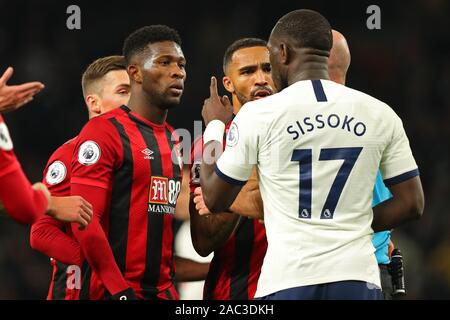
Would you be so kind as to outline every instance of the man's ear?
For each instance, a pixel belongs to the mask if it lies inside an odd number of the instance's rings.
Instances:
[[[86,95],[85,101],[90,113],[94,115],[98,115],[101,114],[101,101],[100,97],[96,94],[91,94],[87,96]]]
[[[285,43],[281,43],[280,46],[280,50],[281,60],[284,65],[285,65],[289,64],[290,60],[290,49]]]
[[[233,84],[231,80],[228,76],[224,76],[222,80],[223,82],[224,87],[228,92],[233,94],[235,91]]]
[[[134,81],[138,83],[142,83],[142,74],[140,68],[139,68],[135,65],[130,65],[127,67],[127,71],[130,78],[130,80]]]

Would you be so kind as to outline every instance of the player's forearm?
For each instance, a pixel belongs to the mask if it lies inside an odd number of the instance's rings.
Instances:
[[[222,146],[220,142],[214,140],[209,142],[204,145],[203,156],[203,160],[201,165],[201,169],[200,180],[204,195],[204,199],[205,203],[210,210],[210,211],[215,213],[224,211],[230,207],[232,201],[223,201],[227,199],[227,197],[225,194],[221,193],[217,185],[216,180],[219,179],[214,172],[216,165],[216,163],[222,152]]]
[[[190,214],[191,236],[194,248],[202,256],[207,256],[214,251],[221,247],[230,237],[237,225],[240,218],[240,216],[232,213],[222,213],[206,215],[200,215],[196,209],[193,200],[193,196],[191,193],[190,208],[189,210]]]
[[[62,229],[65,225],[50,217],[42,217],[32,226],[30,234],[30,243],[31,247],[49,257],[56,259],[56,260],[69,265],[81,265],[80,247],[78,243],[67,235]],[[54,220],[57,224],[53,223]]]
[[[77,224],[72,223],[72,230],[80,245],[84,256],[95,273],[98,274],[108,291],[113,295],[126,289],[129,287],[118,267],[111,248],[98,220],[94,219],[88,227],[84,230],[80,231]]]
[[[404,203],[403,201],[393,198],[373,208],[374,217],[372,223],[372,229],[376,232],[394,229],[395,228],[409,221],[420,218],[421,214],[415,207]]]
[[[201,281],[206,279],[209,269],[209,263],[201,263],[192,260],[176,256],[174,257],[175,267],[175,280],[178,282]]]
[[[40,217],[44,215],[48,205],[47,199],[42,190],[34,190],[20,167],[19,168],[5,175],[0,178],[0,199],[3,203],[6,212],[15,220],[21,223],[28,224],[32,224]]]
[[[83,230],[79,230],[79,224],[71,223],[73,233],[79,243],[84,256],[95,273],[99,275],[107,290],[113,295],[128,288],[129,287],[118,267],[107,238],[100,224],[100,221],[106,208],[107,196],[107,190],[102,188],[78,184],[71,184],[71,194],[81,196],[91,203],[94,209],[94,216],[91,222],[87,228]]]
[[[419,177],[415,177],[399,184],[392,186],[389,188],[394,197],[378,205],[373,208],[373,218],[372,227],[375,232],[394,229],[408,221],[420,218],[423,212],[424,206],[424,197]]]
[[[237,197],[233,203],[230,207],[230,211],[234,213],[256,219],[263,219],[263,203],[259,189],[258,180],[249,180],[244,186],[239,193]]]

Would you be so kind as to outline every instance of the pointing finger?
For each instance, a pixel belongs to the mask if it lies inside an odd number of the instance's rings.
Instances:
[[[216,78],[213,76],[211,77],[210,92],[210,97],[218,97],[217,82]]]

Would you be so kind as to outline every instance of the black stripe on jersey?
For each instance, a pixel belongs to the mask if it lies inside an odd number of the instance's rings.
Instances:
[[[174,300],[174,298],[171,292],[170,293],[170,289],[166,289],[168,290],[164,290],[166,291],[164,292],[168,300]]]
[[[159,280],[161,264],[162,254],[163,229],[164,225],[164,214],[150,214],[148,216],[147,245],[146,260],[145,270],[141,285],[144,299],[154,299],[157,293],[157,285]],[[135,117],[131,114],[129,114],[130,119],[137,123],[138,129],[142,135],[147,147],[154,152],[153,155],[154,159],[150,161],[150,172],[151,176],[163,176],[161,154],[153,129]]]
[[[236,231],[235,236],[235,263],[232,272],[230,282],[230,300],[248,300],[248,285],[250,270],[250,260],[253,249],[254,229],[253,221],[254,220],[242,217],[240,225]]]
[[[213,260],[212,259],[210,266],[204,286],[203,297],[204,300],[211,300],[213,299],[214,289],[215,291],[217,285],[220,272],[220,270],[223,266],[220,265],[224,262],[221,262],[219,256],[214,255]]]
[[[56,262],[56,272],[55,272],[53,288],[52,293],[52,300],[65,300],[66,294],[67,272],[66,274],[68,265],[58,262]]]
[[[172,166],[173,178],[180,181],[181,182],[181,177],[183,173],[180,167],[179,160],[175,153],[176,152],[175,147],[175,143],[172,139],[172,135],[168,128],[166,128],[165,131],[169,146],[170,150],[172,151],[171,155],[172,159]],[[174,219],[173,218],[171,228],[172,226],[172,248],[174,248],[175,244],[175,234],[177,230],[176,219]],[[171,275],[172,275],[172,279],[174,279],[176,271],[172,266]],[[172,261],[173,263],[174,250],[172,250]],[[181,184],[180,182],[180,192],[181,190]]]
[[[128,236],[129,214],[132,188],[133,170],[133,160],[129,137],[126,133],[124,127],[115,118],[109,119],[117,130],[119,134],[123,148],[123,164],[121,168],[114,173],[109,214],[109,224],[108,239],[117,264],[123,275],[126,268],[126,259]]]
[[[87,261],[88,260],[84,260],[82,266],[82,283],[80,291],[80,300],[90,300],[90,283],[92,274],[92,270]]]
[[[320,80],[311,80],[316,98],[318,102],[326,102],[327,100],[327,98],[324,91],[323,86]]]
[[[172,231],[172,251],[171,260],[172,262],[170,276],[172,280],[172,282],[174,282],[176,271],[174,264],[175,264],[174,259],[175,238],[175,234],[178,232],[180,225],[177,219],[172,219],[171,227]]]

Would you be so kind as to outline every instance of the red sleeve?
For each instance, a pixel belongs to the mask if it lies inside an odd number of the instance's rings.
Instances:
[[[76,141],[72,158],[71,179],[71,184],[80,184],[99,187],[105,189],[109,189],[111,185],[113,171],[121,165],[123,153],[119,135],[113,124],[105,117],[100,116],[89,121],[82,130]]]
[[[4,122],[3,118],[0,113],[0,177],[1,177],[7,174],[20,168],[20,164],[17,160],[13,150],[13,144],[7,127],[5,122]]]
[[[101,222],[107,208],[108,194],[111,187],[113,171],[120,165],[122,152],[119,136],[114,126],[104,117],[100,116],[88,122],[79,135],[73,156],[72,163],[71,186],[71,194],[80,196],[93,205],[94,215],[92,221],[85,230],[80,231],[77,224],[72,224],[72,230],[81,247],[83,254],[92,268],[100,277],[107,290],[113,295],[129,287],[119,269],[104,231],[101,226]]]
[[[76,241],[66,234],[65,229],[65,224],[49,216],[43,216],[31,227],[30,238],[30,244],[32,248],[38,251],[63,263],[70,265],[81,265],[80,247],[77,241]]]
[[[67,142],[58,148],[50,157],[47,163],[43,173],[43,182],[47,187],[52,195],[53,196],[70,196],[70,183],[72,160],[74,149],[76,145],[76,140],[72,139]]]
[[[18,222],[28,224],[32,223],[45,213],[48,203],[46,198],[42,191],[37,191],[31,188],[31,185],[23,172],[19,163],[14,153],[12,141],[7,127],[1,115],[0,116],[0,199],[9,215]]]
[[[30,244],[32,248],[46,255],[66,264],[73,265],[81,265],[80,245],[73,238],[66,233],[66,226],[71,226],[48,216],[42,216],[32,227],[30,233]],[[52,196],[70,196],[70,175],[71,161],[74,148],[74,139],[64,144],[53,153],[44,169],[43,182],[48,188]]]
[[[99,217],[105,209],[106,202],[108,197],[107,190],[97,187],[78,184],[72,184],[71,189],[73,194],[83,196],[87,201],[91,203],[94,209],[94,217],[86,229],[82,231],[78,230],[78,224],[72,223],[72,232],[80,244],[82,250],[85,257],[92,268],[100,277],[107,290],[113,295],[128,288],[129,287],[119,269],[116,262],[112,251],[104,231],[101,226]]]
[[[32,189],[30,183],[23,172],[20,167],[15,170],[7,174],[0,177],[0,198],[7,212],[12,218],[18,222],[26,224],[32,224],[40,217],[44,215],[48,205],[47,199],[42,191]]]
[[[189,165],[190,173],[190,178],[189,182],[190,192],[193,193],[195,189],[200,186],[200,166],[202,162],[203,142],[203,137],[199,137],[201,138],[196,139],[193,144],[191,152]]]

